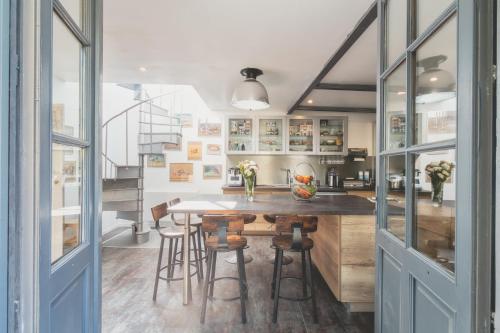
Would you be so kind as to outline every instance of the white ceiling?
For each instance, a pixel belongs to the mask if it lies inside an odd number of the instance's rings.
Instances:
[[[239,73],[240,68],[249,66],[261,68],[265,74],[258,79],[267,87],[270,96],[271,110],[285,112],[299,97],[342,43],[374,0],[333,1],[329,0],[255,0],[251,1],[217,0],[208,1],[178,0],[104,0],[104,78],[105,82],[134,83],[188,84],[194,86],[211,109],[218,110],[229,110],[232,91],[242,78]],[[376,48],[375,27],[371,27],[334,69],[325,82],[375,83]],[[147,67],[146,73],[137,69],[142,66]],[[356,74],[356,82],[350,81]]]

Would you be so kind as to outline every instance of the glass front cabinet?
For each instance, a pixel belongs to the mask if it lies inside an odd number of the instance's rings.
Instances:
[[[284,134],[285,122],[283,118],[275,117],[277,118],[268,117],[264,118],[257,118],[256,122],[257,126],[257,153],[266,154],[285,154],[285,145]]]
[[[316,139],[314,134],[315,130],[315,119],[311,118],[288,118],[287,121],[288,126],[287,137],[287,142],[288,148],[287,152],[290,154],[313,154],[316,152],[315,145]]]
[[[250,154],[255,153],[254,138],[254,119],[247,117],[231,117],[226,120],[227,130],[226,152],[229,154]]]
[[[319,136],[317,153],[321,155],[347,155],[347,117],[324,117],[319,119]]]

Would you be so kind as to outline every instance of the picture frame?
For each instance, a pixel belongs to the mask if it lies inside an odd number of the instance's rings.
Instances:
[[[203,165],[203,179],[205,180],[222,179],[222,165],[218,164],[206,164],[208,165]]]
[[[170,182],[192,182],[193,174],[193,163],[170,163],[169,168],[169,178]]]
[[[194,141],[190,142],[188,142],[188,154],[187,159],[190,160],[201,160],[202,158],[202,142]]]
[[[163,154],[151,154],[147,156],[147,167],[150,168],[165,168],[166,166],[165,155]]]
[[[221,155],[222,150],[222,146],[219,144],[207,144],[207,155]]]
[[[219,123],[203,122],[199,122],[198,125],[198,136],[201,137],[221,137],[222,128],[221,130],[222,123]]]
[[[192,128],[193,126],[193,117],[191,113],[178,113],[174,116],[180,118],[180,122],[182,126],[182,128]]]

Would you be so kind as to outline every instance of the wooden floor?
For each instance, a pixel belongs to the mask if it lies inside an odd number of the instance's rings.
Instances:
[[[182,305],[182,281],[171,282],[169,286],[165,281],[160,281],[157,302],[152,301],[154,278],[158,250],[149,248],[138,249],[128,248],[103,248],[103,287],[102,294],[103,332],[123,333],[184,332],[255,332],[259,333],[270,332],[373,332],[373,313],[349,313],[334,297],[317,271],[313,269],[313,275],[318,304],[319,324],[313,324],[310,301],[303,303],[280,300],[278,323],[272,325],[272,302],[270,298],[270,284],[273,266],[267,260],[274,252],[269,247],[270,237],[248,237],[250,248],[244,251],[255,259],[246,266],[249,289],[249,298],[247,302],[247,324],[241,324],[239,301],[227,302],[218,301],[208,305],[206,324],[199,324],[201,292],[202,283],[193,276],[193,303],[187,306]],[[229,280],[216,283],[214,296],[223,296],[236,295],[238,289],[237,282]],[[216,276],[236,276],[237,272],[236,266],[228,263],[222,259],[229,254],[219,254]],[[282,294],[294,295],[302,290],[300,282],[292,280],[282,280]],[[300,273],[300,257],[293,256],[295,260],[283,270],[283,274],[292,275]],[[176,269],[176,276],[181,276],[181,269]]]

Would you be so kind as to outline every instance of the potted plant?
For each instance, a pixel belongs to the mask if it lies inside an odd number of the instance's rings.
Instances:
[[[444,184],[448,179],[450,177],[455,166],[452,162],[441,160],[443,161],[437,162],[432,162],[427,165],[425,169],[426,174],[430,177],[432,186],[432,196],[433,206],[438,207],[442,206]]]
[[[253,201],[254,199],[255,182],[256,178],[256,173],[259,168],[255,161],[245,160],[239,162],[237,166],[241,173],[244,180],[246,197],[248,201]]]

